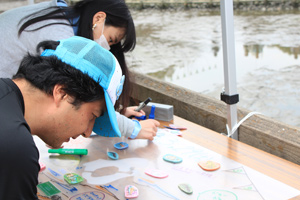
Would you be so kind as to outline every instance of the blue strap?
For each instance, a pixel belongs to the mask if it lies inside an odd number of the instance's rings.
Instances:
[[[57,0],[57,6],[62,7],[68,7],[67,3],[63,0]],[[79,17],[76,17],[72,19],[67,19],[69,20],[71,24],[75,24],[79,21]],[[78,30],[78,26],[72,26],[74,34],[75,35],[77,35]]]
[[[79,20],[80,17],[79,16],[72,19],[69,19],[69,20],[72,24],[76,24]],[[77,37],[78,27],[78,26],[73,26],[73,31],[75,36],[76,35]]]

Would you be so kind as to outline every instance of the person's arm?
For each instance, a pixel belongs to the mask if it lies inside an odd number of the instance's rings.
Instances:
[[[141,126],[141,129],[136,137],[136,139],[146,139],[153,140],[156,135],[157,131],[157,129],[160,124],[157,120],[152,119],[149,119],[140,121],[139,122]]]
[[[119,114],[121,113],[116,112],[116,114],[120,131],[123,137],[124,136],[133,139],[137,138],[138,139],[148,139],[153,140],[153,138],[156,134],[157,130],[157,127],[161,124],[157,121],[152,119],[144,120],[140,122],[136,120],[132,120],[123,115]]]

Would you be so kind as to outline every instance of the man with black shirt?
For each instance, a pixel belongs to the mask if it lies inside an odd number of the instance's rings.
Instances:
[[[124,80],[120,66],[114,56],[95,42],[91,40],[75,36],[58,42],[50,41],[41,43],[39,47],[45,49],[41,56],[25,56],[16,75],[11,79],[0,79],[0,157],[1,161],[0,170],[0,199],[10,200],[19,199],[37,199],[37,190],[39,166],[39,153],[31,135],[38,135],[45,143],[54,148],[59,148],[63,143],[79,136],[89,137],[93,130],[96,134],[100,130],[94,127],[95,121],[106,123],[108,122],[115,132],[119,132],[114,107],[115,102],[121,93]]]

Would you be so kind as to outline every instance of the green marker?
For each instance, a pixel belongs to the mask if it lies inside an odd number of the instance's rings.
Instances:
[[[48,152],[49,153],[67,154],[74,155],[86,155],[88,154],[88,150],[86,149],[49,149]]]

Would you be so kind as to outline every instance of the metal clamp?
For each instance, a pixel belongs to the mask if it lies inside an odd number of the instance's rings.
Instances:
[[[226,92],[222,92],[221,95],[221,100],[225,102],[225,103],[230,105],[235,104],[239,102],[239,94],[231,95],[231,96],[224,93]]]

